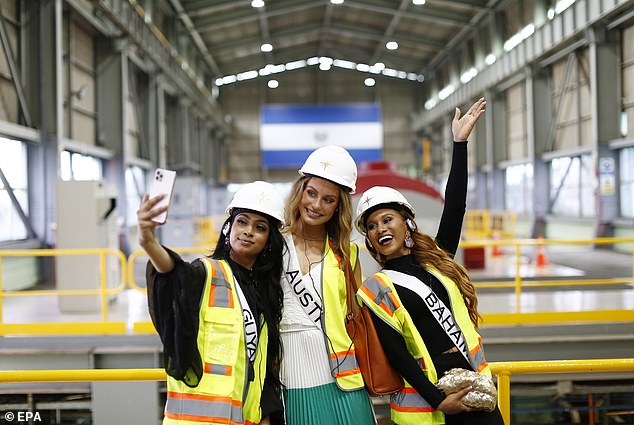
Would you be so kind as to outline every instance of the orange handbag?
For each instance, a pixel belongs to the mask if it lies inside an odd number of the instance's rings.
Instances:
[[[379,340],[373,320],[372,315],[367,306],[357,304],[356,299],[356,293],[358,289],[350,264],[346,261],[345,270],[348,312],[345,322],[346,330],[354,345],[355,355],[368,392],[372,396],[381,396],[393,394],[400,391],[403,387],[403,378],[391,366]]]

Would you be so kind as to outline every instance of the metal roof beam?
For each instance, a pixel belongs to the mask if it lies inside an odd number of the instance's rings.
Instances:
[[[396,11],[390,8],[353,1],[345,1],[344,6],[389,15],[400,15],[398,16],[429,22],[441,23],[455,25],[468,24],[470,21],[469,17],[463,14],[434,10],[427,8],[420,12],[410,10]]]
[[[239,26],[240,25],[255,22],[260,19],[257,13],[240,11],[238,12],[224,14],[207,19],[198,19],[193,22],[200,32],[206,32],[218,30],[223,28]],[[285,2],[285,6],[268,9],[264,14],[267,19],[276,16],[298,12],[317,7],[323,6],[323,2],[311,0],[307,2],[303,1]]]

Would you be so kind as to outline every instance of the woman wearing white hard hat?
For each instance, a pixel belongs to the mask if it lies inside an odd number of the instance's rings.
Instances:
[[[462,118],[457,107],[452,124],[454,140],[454,156],[445,194],[445,205],[436,240],[416,229],[414,208],[400,192],[388,187],[374,187],[363,193],[358,205],[355,225],[366,238],[366,245],[384,269],[365,281],[356,295],[373,313],[373,320],[390,364],[404,377],[405,385],[403,391],[392,396],[391,405],[391,419],[399,425],[438,424],[503,424],[498,408],[491,412],[476,409],[465,404],[476,392],[463,400],[470,388],[464,388],[445,396],[435,385],[445,372],[453,368],[466,369],[490,376],[477,328],[480,317],[477,311],[477,299],[475,290],[464,268],[453,260],[459,242],[466,201],[467,181],[467,164],[466,141],[475,124],[484,111],[485,101],[480,98]],[[494,397],[490,394],[481,397]]]
[[[157,241],[153,233],[157,225],[152,219],[166,210],[155,207],[162,197],[150,199],[145,195],[138,212],[139,242],[150,258],[147,274],[148,297],[151,317],[164,345],[164,359],[168,388],[163,425],[196,423],[215,424],[239,423],[268,424],[283,423],[283,408],[277,364],[280,358],[279,326],[283,295],[279,278],[282,271],[282,257],[285,244],[280,229],[283,219],[283,199],[270,183],[257,181],[243,186],[235,195],[227,208],[228,215],[212,255],[189,263]]]
[[[280,328],[284,353],[280,370],[285,396],[286,417],[288,425],[334,425],[371,424],[375,423],[370,400],[356,361],[353,344],[345,330],[346,302],[346,267],[350,276],[353,272],[360,282],[357,246],[350,243],[352,220],[351,194],[355,190],[357,171],[355,162],[346,150],[337,146],[325,146],[312,152],[299,171],[300,176],[291,189],[285,212],[287,231],[285,237],[289,250],[285,256],[282,283],[284,291],[284,307]]]

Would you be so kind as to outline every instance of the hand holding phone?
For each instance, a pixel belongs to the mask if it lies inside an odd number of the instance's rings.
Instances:
[[[160,195],[166,195],[155,206],[154,208],[169,207],[172,197],[176,174],[177,172],[165,169],[159,168],[155,171],[150,187],[149,194],[149,198],[152,199]],[[167,219],[167,210],[151,219],[158,224],[164,224]]]

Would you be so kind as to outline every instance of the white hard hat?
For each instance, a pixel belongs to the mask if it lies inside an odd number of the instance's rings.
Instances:
[[[236,192],[232,200],[226,208],[226,213],[231,214],[233,208],[242,208],[265,214],[283,222],[284,218],[284,201],[279,193],[272,184],[262,181],[254,181],[243,186]]]
[[[355,221],[355,225],[358,231],[362,234],[366,234],[364,219],[366,212],[379,206],[384,205],[388,208],[390,204],[396,204],[403,207],[415,218],[415,210],[405,197],[398,191],[390,187],[378,186],[374,186],[363,193],[358,203]]]
[[[299,171],[300,176],[311,175],[320,177],[326,179],[349,189],[351,194],[355,193],[357,176],[357,166],[347,150],[339,146],[333,145],[328,145],[317,149],[310,154]]]

